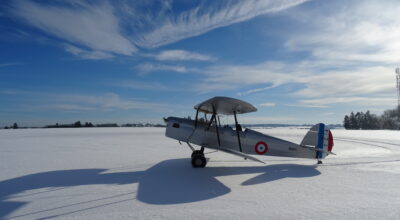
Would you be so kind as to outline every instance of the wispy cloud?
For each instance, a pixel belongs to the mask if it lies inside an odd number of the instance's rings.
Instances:
[[[83,111],[84,107],[88,110],[91,110],[93,108],[104,111],[119,110],[142,109],[149,110],[160,109],[165,108],[165,105],[157,103],[147,102],[137,100],[133,99],[122,98],[118,95],[114,93],[108,93],[104,95],[95,96],[85,95],[63,94],[53,95],[60,104],[68,106],[73,105],[81,107]]]
[[[286,0],[282,1],[266,0],[261,1],[255,0],[246,0],[244,1],[203,1],[196,7],[173,16],[166,16],[161,24],[155,25],[153,29],[137,37],[135,41],[138,45],[145,47],[157,47],[181,40],[190,37],[196,36],[217,28],[248,20],[260,15],[281,11],[300,4],[307,0]]]
[[[24,90],[8,89],[2,89],[4,90],[0,90],[0,94],[9,95],[25,95],[29,94],[29,92]]]
[[[50,109],[52,109],[64,111],[92,111],[97,109],[94,107],[90,107],[74,104],[52,104],[54,105],[49,105],[41,106],[41,108]]]
[[[339,62],[346,61],[386,64],[395,64],[399,62],[399,57],[400,43],[398,39],[400,38],[400,19],[398,15],[400,8],[399,2],[395,0],[388,0],[384,2],[377,0],[366,0],[362,1],[335,1],[327,2],[326,6],[321,10],[307,11],[294,10],[290,15],[295,19],[304,27],[305,31],[297,32],[292,35],[286,44],[287,49],[309,51],[315,59],[330,60]]]
[[[285,104],[285,106],[293,107],[308,108],[329,108],[325,105],[321,105],[305,104]]]
[[[108,85],[113,86],[126,88],[131,89],[143,90],[160,91],[168,91],[175,90],[161,83],[155,82],[136,81],[130,80],[125,80],[127,81],[122,81],[108,84]]]
[[[201,93],[210,92],[239,89],[245,86],[251,86],[256,88],[238,94],[242,95],[246,95],[276,88],[279,86],[288,84],[301,85],[300,89],[295,90],[289,94],[299,100],[305,100],[298,103],[291,104],[290,106],[320,108],[324,108],[331,104],[340,103],[350,103],[353,97],[356,100],[361,101],[359,97],[379,97],[383,96],[388,97],[394,96],[395,92],[394,82],[394,74],[392,68],[383,66],[369,66],[353,67],[350,69],[336,69],[324,70],[320,66],[306,62],[265,62],[255,65],[232,65],[214,66],[198,72],[205,74],[203,82],[199,82],[194,88]],[[384,102],[378,103],[389,105],[391,97]],[[315,101],[305,101],[317,99],[326,101],[322,103]],[[338,98],[343,98],[341,102]]]
[[[134,44],[123,35],[120,29],[118,17],[114,15],[112,6],[105,1],[103,1],[96,5],[94,5],[73,1],[69,3],[61,4],[58,2],[53,2],[53,4],[46,5],[30,1],[18,0],[13,2],[12,14],[22,19],[29,24],[49,34],[56,36],[61,39],[74,44],[88,48],[87,50],[97,51],[97,53],[113,53],[126,55],[130,55],[137,50]],[[75,54],[82,55],[82,52],[77,52],[74,48]]]
[[[135,98],[124,98],[115,93],[109,93],[98,95],[71,94],[65,93],[54,93],[50,94],[41,92],[17,90],[2,90],[0,94],[18,97],[23,97],[27,101],[22,104],[19,109],[21,111],[37,111],[50,110],[54,109],[66,111],[107,111],[130,110],[147,110],[157,112],[164,110],[170,109],[170,105],[154,102],[150,102]]]
[[[281,124],[288,123],[298,123],[299,119],[299,118],[291,116],[278,117],[276,116],[272,117],[260,116],[245,116],[241,117],[241,123],[255,124],[272,123],[277,123]]]
[[[291,32],[285,45],[289,52],[306,51],[311,56],[304,56],[298,61],[261,62],[254,65],[219,65],[211,67],[204,71],[206,78],[197,87],[207,91],[214,91],[230,89],[238,89],[249,86],[254,88],[238,93],[238,95],[248,95],[274,89],[279,86],[290,84],[301,85],[299,89],[290,93],[300,101],[290,105],[300,107],[324,108],[330,105],[353,102],[359,104],[368,103],[368,99],[373,100],[382,105],[389,106],[394,104],[393,97],[395,93],[394,82],[394,68],[400,58],[398,54],[400,47],[400,32],[397,28],[400,24],[400,18],[396,15],[400,10],[400,6],[397,1],[388,1],[383,4],[379,1],[368,0],[360,2],[330,2],[316,10],[292,10],[290,16],[303,27],[300,31]],[[376,13],[377,10],[386,12],[381,15]]]
[[[272,88],[287,82],[296,81],[290,75],[286,73],[288,70],[286,64],[282,62],[263,62],[255,65],[215,65],[207,68],[200,72],[206,75],[205,76],[204,81],[195,86],[196,89],[210,91],[216,91],[230,89],[235,89],[243,87],[243,86],[252,85],[268,84],[268,88]],[[245,94],[254,92],[254,88],[250,92],[247,91],[240,94]]]
[[[384,94],[391,94],[394,90],[393,80],[394,76],[392,68],[376,66],[378,67],[369,67],[355,68],[352,70],[345,71],[339,70],[328,71],[322,74],[314,73],[306,78],[301,80],[306,83],[306,88],[295,92],[295,95],[302,97],[322,97],[343,96],[344,94],[361,95]]]
[[[332,104],[338,104],[349,103],[361,105],[374,106],[379,106],[386,105],[384,106],[393,105],[396,101],[397,99],[389,97],[363,97],[351,96],[349,97],[332,97],[313,99],[308,99],[300,100],[300,103],[303,103],[304,105],[317,106],[325,106]]]
[[[263,103],[258,105],[261,105],[259,106],[266,107],[274,107],[277,105],[274,103]]]
[[[102,1],[98,2],[86,1],[72,1],[63,3],[58,1],[42,2],[37,2],[22,0],[17,0],[12,3],[11,14],[50,35],[54,36],[74,46],[67,49],[68,52],[86,59],[99,58],[106,58],[106,54],[132,55],[136,52],[138,47],[147,48],[155,48],[205,33],[214,29],[245,21],[260,15],[281,11],[303,3],[308,0],[286,0],[282,1],[268,0],[256,0],[218,1],[208,0],[193,4],[193,7],[180,11],[172,7],[174,1]],[[215,59],[207,55],[192,53],[180,50],[163,51],[155,57],[160,60],[187,60],[210,61]]]
[[[65,46],[65,50],[70,53],[83,59],[95,60],[102,59],[106,59],[114,57],[111,53],[100,51],[94,51],[82,49],[71,45],[66,44]]]
[[[161,61],[214,61],[217,59],[209,55],[193,52],[182,50],[164,50],[154,56],[155,59]]]
[[[0,63],[0,69],[1,67],[5,67],[12,66],[20,65],[23,63],[15,62],[11,62],[9,63]]]
[[[248,91],[240,92],[238,94],[239,96],[248,95],[254,93],[256,93],[268,90],[273,88],[276,86],[267,86],[265,87],[259,88],[247,90]]]
[[[180,65],[168,65],[155,63],[151,63],[147,62],[149,63],[144,63],[136,66],[135,69],[139,71],[140,74],[144,74],[152,72],[162,72],[169,71],[181,73],[193,72],[195,70],[187,68],[186,66]]]
[[[320,114],[322,116],[332,116],[336,114],[335,112],[325,112]]]

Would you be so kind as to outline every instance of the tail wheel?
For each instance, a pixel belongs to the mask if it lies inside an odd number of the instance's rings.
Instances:
[[[195,168],[203,168],[205,167],[207,162],[205,156],[204,158],[204,154],[200,153],[193,153],[192,156],[192,166]]]

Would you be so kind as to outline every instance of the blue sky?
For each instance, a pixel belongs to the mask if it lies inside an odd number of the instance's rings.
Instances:
[[[364,111],[368,109],[377,114],[396,105],[396,92],[394,68],[399,65],[400,33],[400,5],[397,1],[345,0],[332,1],[324,0],[307,1],[302,0],[184,1],[127,1],[123,0],[109,1],[33,1],[2,1],[0,9],[0,127],[14,123],[29,126],[39,126],[48,124],[73,122],[79,120],[97,123],[114,122],[121,123],[148,122],[161,123],[164,116],[186,116],[194,114],[193,105],[214,96],[227,96],[242,99],[255,105],[259,112],[241,116],[242,123],[341,123],[344,115],[352,111]]]

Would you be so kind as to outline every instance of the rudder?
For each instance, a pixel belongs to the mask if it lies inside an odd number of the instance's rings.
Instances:
[[[319,159],[324,159],[332,150],[334,144],[333,141],[333,136],[330,130],[325,124],[321,123],[314,125],[308,132],[305,136],[301,143],[302,146],[310,146],[315,147],[316,154],[316,158]]]

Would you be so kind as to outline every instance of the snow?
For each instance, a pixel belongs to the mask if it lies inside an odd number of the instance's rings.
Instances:
[[[193,169],[190,164],[190,152],[189,148],[165,137],[163,128],[79,128],[75,129],[36,129],[0,130],[0,219],[187,219],[279,219],[400,219],[400,131],[360,131],[332,130],[335,140],[334,152],[338,155],[327,157],[322,165],[317,166],[315,160],[277,157],[257,157],[268,163],[264,165],[220,152],[207,151],[206,157],[210,158],[206,168],[202,169]],[[288,128],[257,129],[256,130],[298,143],[300,143],[307,129]]]

